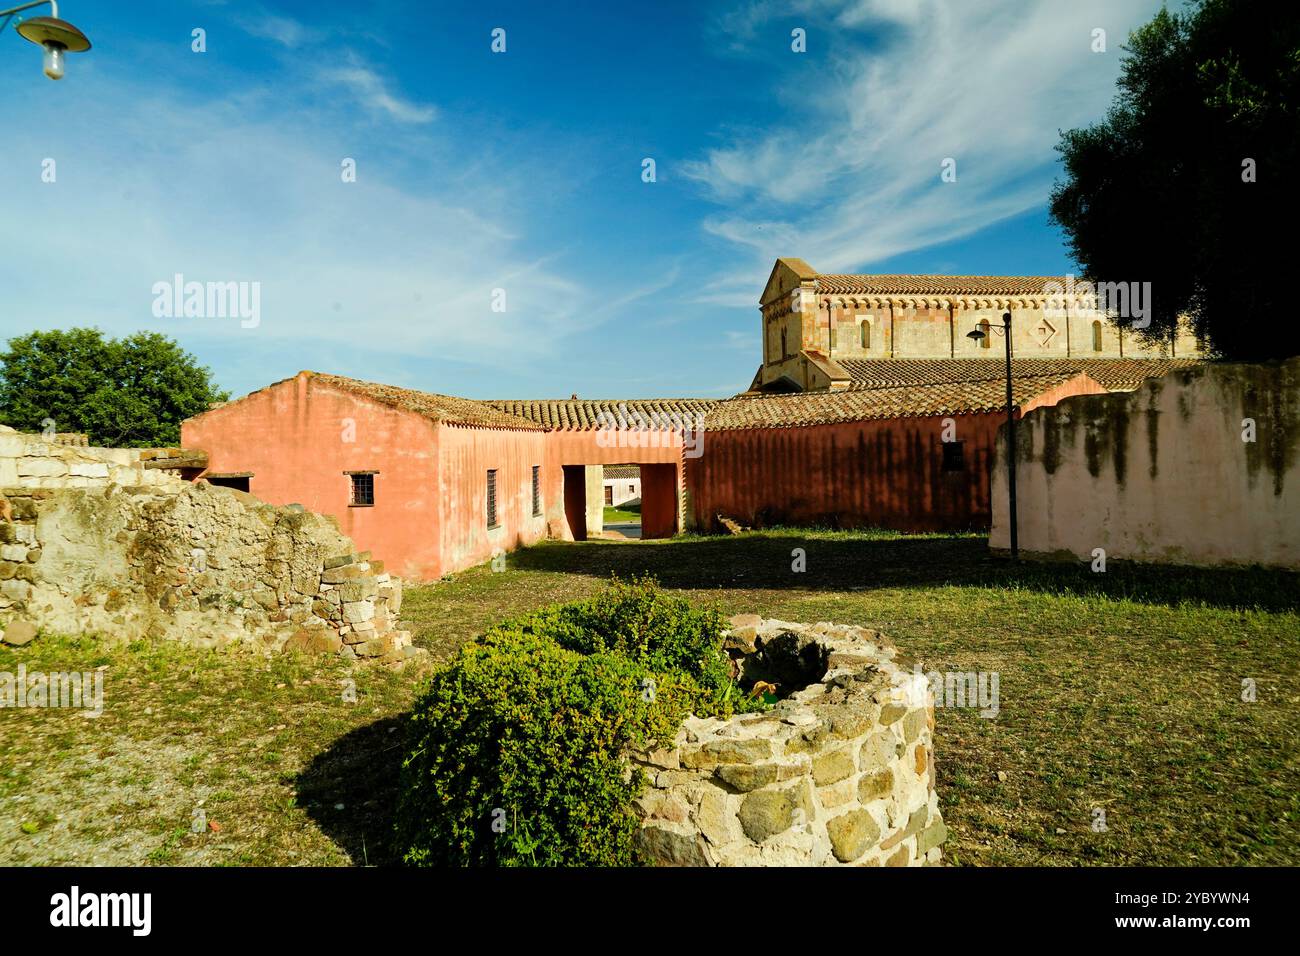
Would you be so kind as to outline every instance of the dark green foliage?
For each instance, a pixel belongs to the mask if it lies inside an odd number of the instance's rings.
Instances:
[[[433,676],[412,711],[414,747],[404,764],[397,814],[398,841],[407,862],[426,865],[634,865],[638,821],[631,805],[646,783],[639,771],[629,773],[624,751],[670,740],[686,714],[722,715],[759,706],[745,699],[728,677],[720,617],[663,594],[651,582],[617,583],[589,601],[550,608],[501,624],[462,650],[456,661]]]
[[[1104,122],[1064,132],[1060,143],[1067,178],[1052,191],[1051,215],[1066,231],[1070,250],[1085,274],[1095,281],[1152,282],[1153,322],[1144,334],[1167,340],[1180,313],[1188,314],[1197,333],[1218,356],[1238,360],[1286,358],[1300,353],[1300,326],[1291,321],[1287,286],[1293,244],[1286,238],[1295,218],[1300,192],[1295,175],[1300,156],[1300,7],[1264,0],[1197,0],[1183,15],[1163,10],[1130,36],[1116,98]],[[1254,160],[1256,182],[1243,182],[1243,161]]]
[[[123,339],[106,339],[98,329],[39,331],[9,339],[7,351],[0,353],[0,422],[23,431],[42,432],[46,420],[53,420],[56,432],[87,432],[93,444],[107,446],[165,446],[178,444],[180,421],[207,410],[211,402],[224,401],[229,394],[214,388],[209,372],[175,342],[158,333],[138,333]]]

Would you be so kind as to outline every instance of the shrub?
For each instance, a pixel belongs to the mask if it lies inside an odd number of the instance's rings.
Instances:
[[[632,805],[646,783],[640,771],[630,767],[623,753],[670,740],[687,713],[726,716],[738,709],[754,708],[728,677],[720,616],[663,594],[650,582],[616,583],[589,601],[549,608],[498,625],[464,648],[454,662],[431,677],[412,711],[414,747],[403,765],[397,817],[397,834],[406,862],[427,865],[630,865],[638,862],[635,845],[638,821]]]

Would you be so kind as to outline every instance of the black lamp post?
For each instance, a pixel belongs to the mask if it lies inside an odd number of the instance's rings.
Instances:
[[[1011,314],[1009,310],[1003,314],[1003,327],[1000,331],[989,326],[989,332],[997,331],[1004,336],[1006,344],[1006,405],[1008,436],[1008,481],[1010,520],[1009,528],[1011,557],[1013,561],[1018,560],[1017,499],[1016,490],[1016,437],[1012,385],[1012,359]],[[979,328],[968,333],[966,337],[976,340],[983,340],[988,333]]]

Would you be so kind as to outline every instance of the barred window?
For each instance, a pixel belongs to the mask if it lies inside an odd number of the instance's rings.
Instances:
[[[350,494],[349,505],[355,507],[366,507],[375,505],[374,486],[374,477],[377,472],[371,471],[346,472],[350,480]]]
[[[542,511],[540,485],[540,466],[534,465],[532,468],[532,513],[535,517],[541,515]]]
[[[489,469],[487,473],[487,493],[486,512],[487,528],[494,528],[498,526],[497,503],[497,469]]]

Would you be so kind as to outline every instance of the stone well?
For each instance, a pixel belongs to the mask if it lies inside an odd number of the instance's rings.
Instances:
[[[758,679],[777,684],[779,701],[767,712],[720,719],[687,718],[670,748],[630,755],[650,781],[636,805],[643,819],[638,842],[649,859],[659,865],[736,866],[938,865],[946,832],[935,793],[932,704],[925,679],[898,664],[896,647],[883,635],[870,629],[826,623],[799,624],[743,615],[733,618],[726,642],[745,686]]]

